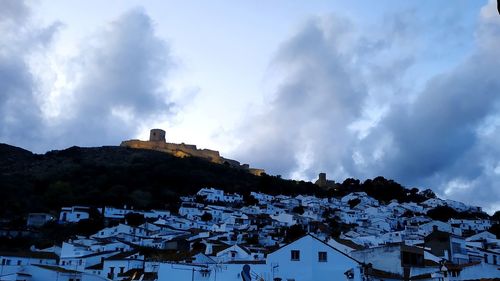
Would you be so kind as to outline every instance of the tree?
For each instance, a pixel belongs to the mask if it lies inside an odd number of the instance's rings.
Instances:
[[[143,214],[135,213],[127,213],[125,216],[125,220],[128,225],[136,227],[145,223],[145,218]]]
[[[243,202],[248,206],[257,205],[259,202],[256,198],[248,193],[247,193],[243,195]]]
[[[331,208],[327,208],[327,210],[326,208],[322,214],[322,218],[325,219],[329,218],[330,216],[334,214],[334,210],[333,212]]]
[[[286,234],[284,240],[288,243],[294,241],[303,236],[307,233],[306,232],[302,227],[301,225],[296,224],[294,225],[293,225],[287,229],[286,230]]]
[[[133,204],[141,208],[146,208],[150,203],[152,200],[152,196],[150,192],[139,189],[134,191],[129,195],[131,200],[132,200]]]
[[[432,199],[437,197],[435,193],[430,189],[427,189],[421,192],[423,196],[424,196],[429,199]]]
[[[494,224],[488,231],[493,234],[495,234],[497,239],[500,239],[500,224]]]
[[[210,221],[213,219],[212,214],[206,212],[201,216],[201,220],[205,222]]]
[[[195,198],[195,202],[198,203],[205,203],[206,201],[206,197],[201,195],[196,195]]]
[[[435,208],[428,211],[427,214],[431,219],[446,222],[451,218],[456,218],[458,214],[458,212],[452,208],[447,206],[439,206]]]
[[[246,243],[252,245],[258,245],[259,243],[258,235],[251,235],[253,236],[248,236],[246,239]]]
[[[199,241],[195,241],[197,242],[194,242],[192,246],[192,250],[196,252],[202,252],[204,253],[206,249],[206,244],[203,243]]]
[[[293,208],[292,211],[293,212],[297,214],[298,214],[302,215],[304,212],[305,211],[303,206],[297,206]]]
[[[354,198],[356,199],[352,199],[348,201],[348,203],[351,209],[352,209],[358,205],[361,201],[359,198]]]
[[[500,223],[500,211],[496,211],[491,218],[492,220],[498,222],[496,223]]]

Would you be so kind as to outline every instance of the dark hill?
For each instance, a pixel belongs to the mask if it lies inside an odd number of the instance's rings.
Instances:
[[[26,214],[27,212],[56,211],[62,206],[79,204],[96,206],[111,205],[117,206],[130,205],[142,208],[175,208],[180,196],[196,193],[201,187],[218,187],[230,192],[239,192],[243,194],[253,191],[260,191],[272,194],[318,194],[323,192],[310,182],[284,180],[279,177],[266,175],[258,177],[241,170],[231,168],[196,158],[177,158],[161,152],[127,148],[115,146],[88,148],[72,147],[64,150],[47,152],[41,156],[16,147],[3,144],[0,147],[0,190],[2,195],[0,201],[0,217]]]
[[[201,187],[215,187],[230,192],[237,192],[246,196],[251,191],[259,191],[274,195],[279,194],[289,195],[308,194],[324,197],[329,196],[339,197],[357,191],[362,191],[383,203],[396,199],[400,202],[421,202],[429,198],[434,198],[435,194],[430,190],[420,191],[416,188],[408,189],[396,182],[382,177],[361,181],[350,178],[341,183],[335,183],[332,188],[326,191],[309,182],[282,179],[280,176],[255,176],[245,171],[213,163],[194,157],[178,158],[162,152],[113,146],[88,148],[74,147],[58,151],[50,151],[43,155],[35,154],[23,149],[0,143],[0,218],[21,217],[30,212],[52,212],[56,215],[62,206],[77,205],[87,205],[96,207],[129,205],[139,208],[165,208],[177,211],[180,195],[194,195]]]

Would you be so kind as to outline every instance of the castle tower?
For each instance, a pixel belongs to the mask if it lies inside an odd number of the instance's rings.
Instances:
[[[327,185],[326,173],[319,173],[319,175],[318,180],[314,183],[317,185],[321,187],[323,187]]]
[[[165,133],[166,133],[164,130],[160,129],[151,129],[150,132],[150,136],[149,141],[155,141],[162,142],[166,142]]]

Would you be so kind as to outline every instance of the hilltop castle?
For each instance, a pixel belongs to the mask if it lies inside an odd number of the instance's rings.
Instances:
[[[324,189],[328,189],[335,188],[335,181],[331,180],[327,180],[326,173],[322,172],[323,173],[319,173],[318,180],[316,180],[315,184],[320,187]]]
[[[233,168],[246,170],[250,173],[259,176],[265,172],[263,169],[250,168],[248,164],[240,164],[238,161],[222,157],[218,151],[207,149],[198,149],[196,145],[184,144],[167,143],[165,136],[166,134],[164,130],[160,129],[151,129],[149,141],[131,140],[124,141],[119,145],[123,147],[154,150],[167,153],[177,157],[196,157],[204,159],[213,163],[227,165]]]

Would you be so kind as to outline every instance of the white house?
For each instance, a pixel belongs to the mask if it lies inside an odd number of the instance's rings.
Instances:
[[[478,219],[474,220],[464,219],[450,219],[449,222],[451,225],[459,228],[463,231],[483,231],[488,230],[491,226],[492,225],[490,220],[486,219]]]
[[[295,218],[292,214],[281,213],[277,215],[271,215],[270,217],[280,223],[278,225],[289,226],[296,224],[297,222]]]
[[[263,193],[257,192],[252,192],[249,194],[259,201],[259,204],[264,204],[268,202],[271,202],[274,198],[274,196]]]
[[[101,276],[114,280],[119,280],[123,278],[124,274],[130,270],[135,269],[144,269],[144,256],[140,255],[135,251],[130,252],[125,252],[114,255],[104,259],[101,274]]]
[[[123,209],[111,207],[105,207],[104,210],[100,209],[101,212],[105,218],[112,219],[124,219],[124,218],[126,214],[135,212],[135,211],[131,209],[127,209],[125,205]]]
[[[65,269],[57,266],[49,265],[30,265],[24,267],[18,272],[10,276],[4,275],[2,276],[2,280],[15,280],[38,281],[51,281],[55,280],[60,281],[108,281],[108,280],[100,276],[72,270]]]
[[[351,256],[357,260],[366,264],[371,264],[371,268],[392,274],[394,278],[403,278],[408,279],[409,276],[435,271],[435,268],[425,269],[425,256],[424,249],[412,246],[401,244],[390,244],[386,245],[359,250],[351,252]]]
[[[36,252],[29,252],[19,251],[17,252],[4,252],[0,253],[0,280],[4,280],[4,276],[10,274],[14,274],[26,266],[31,265],[37,264],[42,265],[57,265],[57,257],[54,253]]]
[[[212,253],[212,258],[218,262],[241,261],[245,261],[254,260],[254,259],[251,252],[246,248],[242,246],[236,244],[234,245],[228,245],[227,247],[220,250]]]
[[[89,207],[79,206],[74,206],[70,207],[62,207],[61,210],[59,217],[59,221],[61,222],[74,223],[79,221],[83,219],[87,219],[90,217],[90,213],[89,215],[90,208]]]
[[[320,240],[311,234],[308,234],[289,244],[288,244],[269,254],[266,259],[266,264],[271,268],[273,278],[282,278],[279,280],[327,281],[334,280],[362,280],[359,262],[349,256],[345,253]]]
[[[253,262],[214,264],[207,263],[201,264],[189,263],[191,264],[179,263],[160,263],[158,271],[158,280],[162,281],[163,280],[188,281],[194,280],[201,281],[241,281],[242,277],[241,274],[245,266],[248,266],[252,279],[250,280],[273,280],[271,277],[269,268],[265,263],[258,261],[260,262]]]
[[[453,227],[448,223],[443,222],[439,221],[430,221],[430,222],[420,225],[419,227],[421,231],[424,236],[429,234],[435,229],[445,232],[451,233],[455,235],[460,236],[462,235],[462,232],[460,228]]]
[[[83,272],[88,267],[90,267],[100,263],[106,258],[116,254],[119,252],[109,251],[104,252],[98,252],[83,256],[68,257],[61,257],[59,261],[60,267],[70,270],[75,270]]]
[[[218,201],[222,201],[224,196],[224,191],[222,190],[211,188],[201,188],[197,193],[197,195],[205,197],[206,200],[209,201],[215,202]]]
[[[195,203],[182,203],[179,209],[179,215],[180,215],[189,219],[192,219],[203,214],[202,209],[204,206],[203,204]]]

